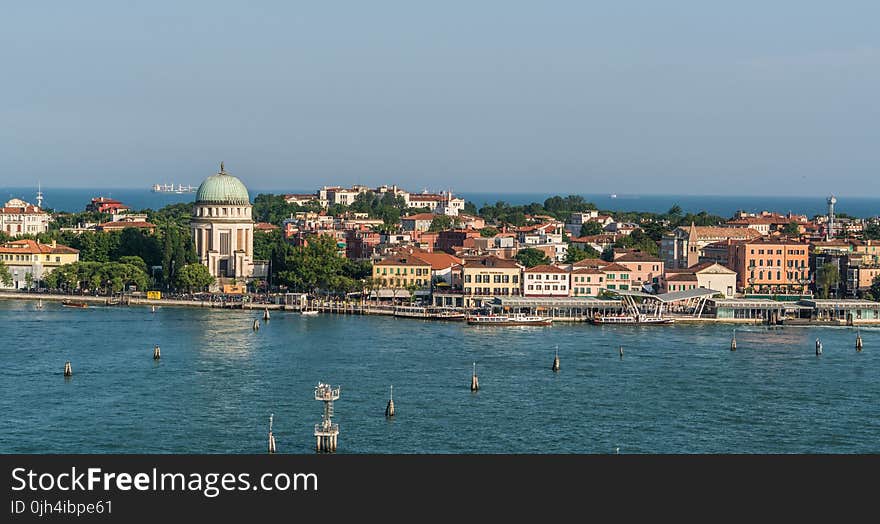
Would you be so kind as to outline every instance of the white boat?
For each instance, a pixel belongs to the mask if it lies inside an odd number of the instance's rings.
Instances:
[[[318,315],[318,310],[303,310],[299,313],[301,313],[301,315],[305,315],[309,316]]]
[[[476,315],[467,317],[468,324],[475,325],[512,326],[546,326],[552,324],[552,318],[522,314],[498,315],[488,314],[490,315]]]
[[[628,315],[614,316],[616,315],[606,316],[597,315],[590,320],[594,324],[670,324],[675,322],[673,318],[651,317],[646,315],[637,315],[639,316]]]

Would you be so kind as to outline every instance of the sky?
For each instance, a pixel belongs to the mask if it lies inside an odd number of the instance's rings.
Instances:
[[[147,187],[157,182],[195,184],[218,169],[219,162],[253,188],[312,189],[325,184],[397,184],[407,188],[489,192],[688,194],[880,195],[880,2],[872,1],[544,1],[375,1],[132,2],[79,0],[5,3],[0,24],[0,186],[89,187]]]

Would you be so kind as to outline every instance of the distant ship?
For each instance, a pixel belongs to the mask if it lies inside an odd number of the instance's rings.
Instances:
[[[615,199],[613,198],[617,198],[617,194],[612,194],[611,193],[610,198]]]
[[[173,184],[154,184],[152,187],[152,192],[157,193],[173,193],[177,194],[192,193],[197,191],[197,187],[189,185],[183,186],[185,185],[179,184],[176,186]]]

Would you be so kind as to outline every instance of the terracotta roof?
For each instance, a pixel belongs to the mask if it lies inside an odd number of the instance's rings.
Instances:
[[[478,266],[482,266],[492,268],[503,268],[512,269],[521,267],[515,260],[499,258],[493,255],[485,257],[465,257],[463,260],[463,266],[468,269]]]
[[[698,280],[696,274],[690,272],[686,273],[675,273],[667,275],[665,279],[668,282],[696,281]]]
[[[586,267],[582,268],[573,269],[572,274],[604,274],[602,271],[596,268]]]
[[[569,273],[565,270],[556,266],[544,264],[525,269],[524,272],[527,273],[562,273],[566,274]]]
[[[725,239],[729,238],[748,239],[753,239],[763,236],[760,232],[751,228],[736,228],[712,226],[694,226],[693,228],[680,225],[680,229],[690,232],[692,228],[696,235],[697,239]]]
[[[273,224],[264,222],[260,222],[255,224],[254,225],[254,229],[267,231],[265,230],[274,230],[279,229],[279,227]]]
[[[612,263],[600,268],[603,272],[608,272],[612,271],[617,272],[631,272],[631,269],[625,266],[615,263]]]
[[[446,253],[438,252],[434,252],[430,253],[426,252],[414,252],[412,255],[413,257],[431,265],[432,270],[440,270],[449,268],[461,264],[462,259]]]
[[[411,220],[424,221],[433,220],[437,215],[430,213],[421,213],[417,214],[404,217],[401,217],[401,220]]]
[[[659,258],[644,252],[629,252],[625,254],[615,258],[613,262],[661,262],[663,261]]]
[[[393,258],[385,259],[381,261],[374,264],[374,266],[430,266],[430,264],[415,257],[401,257],[399,258]]]
[[[4,207],[0,208],[0,214],[47,214],[35,206],[31,205],[24,207]]]
[[[57,245],[54,248],[52,245],[42,244],[30,239],[24,239],[8,242],[0,247],[0,252],[10,254],[75,254],[80,251],[65,245]]]
[[[746,244],[769,245],[794,245],[806,247],[810,247],[808,243],[784,237],[762,237],[742,243]]]
[[[609,265],[611,263],[601,259],[591,258],[586,258],[574,263],[572,267],[583,268],[598,268]]]

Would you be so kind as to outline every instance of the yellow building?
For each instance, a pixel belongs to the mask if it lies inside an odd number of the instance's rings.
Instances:
[[[382,288],[404,288],[410,285],[415,285],[419,287],[429,287],[431,282],[431,265],[415,257],[407,256],[389,258],[374,264],[373,277],[379,283]]]
[[[28,279],[31,283],[30,287],[34,287],[36,283],[42,280],[56,268],[62,265],[77,262],[79,258],[79,251],[64,245],[58,245],[54,240],[51,245],[43,244],[29,239],[6,242],[0,249],[0,258],[8,269],[12,277],[12,282],[8,287],[0,281],[0,287],[19,289],[24,289],[28,287]]]
[[[521,295],[521,279],[523,267],[517,264],[515,260],[503,259],[494,256],[465,258],[461,268],[461,285],[464,295],[517,296]]]

